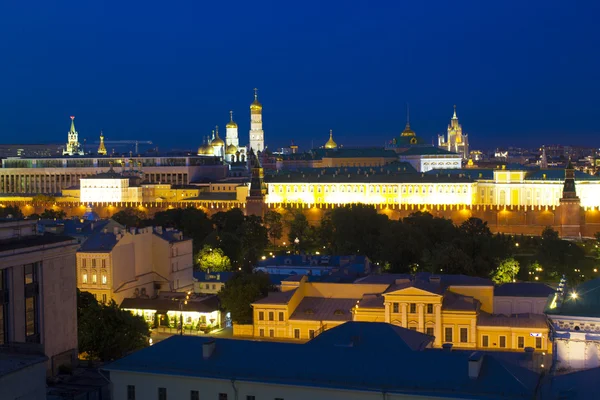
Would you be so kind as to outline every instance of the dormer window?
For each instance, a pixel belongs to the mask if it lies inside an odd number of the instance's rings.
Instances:
[[[334,315],[343,315],[345,314],[344,310],[338,309],[337,309],[334,311]]]

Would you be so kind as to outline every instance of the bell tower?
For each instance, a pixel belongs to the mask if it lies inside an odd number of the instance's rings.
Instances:
[[[264,149],[264,132],[262,126],[262,104],[258,100],[257,93],[258,89],[256,87],[254,90],[254,101],[250,104],[251,124],[251,128],[249,132],[249,148],[254,150],[256,152],[262,152]]]

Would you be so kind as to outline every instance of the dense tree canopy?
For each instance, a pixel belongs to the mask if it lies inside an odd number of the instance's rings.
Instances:
[[[86,354],[89,359],[95,360],[108,361],[120,358],[131,352],[147,346],[150,335],[149,327],[141,316],[134,316],[131,312],[120,309],[114,301],[107,305],[98,303],[92,294],[77,290],[78,342],[79,351]]]
[[[207,245],[205,245],[196,257],[197,261],[197,264],[201,270],[215,272],[230,271],[232,267],[230,259],[224,254],[223,250],[218,248],[214,248],[214,249]]]
[[[237,273],[226,283],[218,294],[222,307],[227,311],[231,313],[231,318],[234,323],[245,324],[252,323],[252,309],[251,304],[257,300],[265,297],[272,288],[268,275],[261,273]]]

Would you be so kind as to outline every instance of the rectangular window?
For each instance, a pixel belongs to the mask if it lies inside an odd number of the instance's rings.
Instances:
[[[418,329],[415,327],[409,327],[409,331],[410,330],[416,331]]]
[[[106,261],[107,260],[103,259],[101,261],[101,266],[102,268],[106,268]]]
[[[199,391],[195,390],[191,390],[190,393],[190,400],[198,400],[200,399],[199,395]]]
[[[412,313],[416,313],[416,303],[410,303],[410,311],[408,312]]]
[[[127,385],[127,400],[135,400],[135,386],[133,385]]]
[[[273,328],[272,330],[271,328],[269,331],[269,337],[273,338],[275,337],[274,332]]]
[[[502,348],[506,348],[506,336],[499,336],[499,347]]]
[[[542,338],[540,337],[536,337],[535,340],[535,348],[537,349],[541,349],[542,347]]]
[[[87,284],[88,282],[88,276],[87,272],[84,272],[82,275],[82,283]]]
[[[106,274],[103,273],[101,279],[102,284],[105,285],[107,284],[107,278]]]
[[[294,338],[296,339],[300,339],[300,329],[294,329]]]
[[[274,312],[270,311],[268,315],[269,315],[269,321],[274,321]]]
[[[92,283],[95,284],[97,283],[97,275],[94,273],[92,276]]]
[[[259,335],[260,337],[264,337],[264,329],[260,329],[259,331]]]
[[[87,261],[86,259],[82,259],[82,267],[86,268],[84,267],[86,267]]]
[[[489,336],[487,335],[483,335],[482,338],[482,347],[489,347]]]
[[[25,285],[31,284],[35,282],[35,264],[28,264],[24,266],[24,281]]]
[[[434,310],[433,304],[427,304],[427,308],[426,310],[427,314],[433,314]]]
[[[518,339],[518,348],[522,349],[523,348],[525,347],[525,338],[522,336],[520,336],[516,339]]]
[[[312,339],[315,337],[315,331],[313,330],[309,330],[309,338]]]
[[[399,303],[395,302],[393,304],[393,313],[399,313]]]
[[[210,289],[210,284],[206,283],[208,284],[205,284],[205,288],[208,289]]]
[[[91,262],[92,267],[96,267],[96,259],[92,259]]]
[[[102,294],[102,301],[103,303],[107,303],[107,296],[106,294]]]
[[[468,328],[460,328],[460,342],[463,343],[467,343],[468,341]]]
[[[218,400],[228,400],[228,396],[227,393],[219,393]]]
[[[264,320],[264,313],[263,311],[259,311],[259,320],[262,321]]]
[[[426,330],[426,334],[432,336],[434,336],[434,328],[432,327],[427,327]]]
[[[166,400],[167,398],[167,389],[165,388],[160,387],[159,389],[158,387],[158,400]]]
[[[284,321],[284,312],[279,312],[279,321]]]
[[[445,328],[445,332],[444,341],[447,342],[452,342],[453,340],[453,328],[451,327],[447,327]]]

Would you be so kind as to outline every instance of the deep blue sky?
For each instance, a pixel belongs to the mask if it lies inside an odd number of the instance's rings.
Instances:
[[[156,141],[161,147],[196,148],[216,123],[224,129],[231,108],[239,125],[241,144],[248,141],[249,107],[256,86],[263,106],[266,143],[273,149],[294,140],[303,147],[325,143],[332,128],[337,142],[347,145],[380,145],[404,129],[406,102],[410,103],[412,128],[427,140],[444,131],[456,103],[463,128],[470,135],[471,148],[514,145],[525,146],[553,143],[599,146],[600,75],[600,1],[523,1],[307,1],[56,1],[1,1],[0,12],[0,142],[65,142],[70,115],[75,115],[79,135],[95,141],[101,128],[109,140],[135,139]]]

